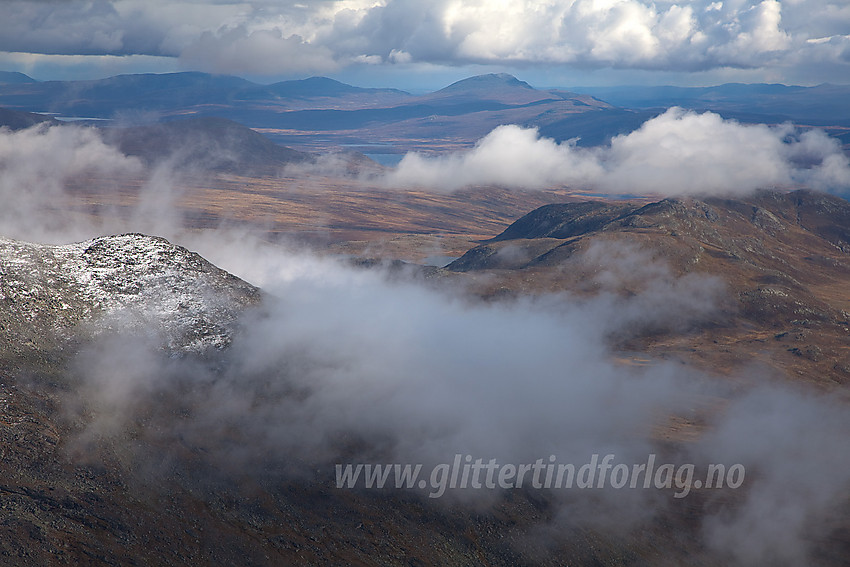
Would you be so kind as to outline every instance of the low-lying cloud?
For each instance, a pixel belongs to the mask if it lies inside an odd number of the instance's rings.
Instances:
[[[4,236],[37,240],[48,239],[78,238],[86,232],[80,230],[85,223],[78,216],[86,207],[68,188],[69,182],[88,183],[97,178],[141,178],[144,174],[144,167],[140,160],[125,155],[113,146],[105,142],[97,129],[70,125],[39,125],[16,131],[0,128],[0,200],[4,204],[0,209],[0,224]]]
[[[608,337],[642,329],[647,319],[685,323],[715,314],[723,298],[723,286],[709,278],[672,276],[666,266],[633,247],[641,274],[632,273],[635,260],[598,246],[576,261],[598,266],[600,295],[582,298],[564,294],[506,303],[483,303],[373,270],[355,269],[337,261],[289,252],[271,246],[208,235],[195,242],[218,263],[269,291],[263,308],[250,316],[228,351],[211,363],[165,356],[155,344],[129,336],[105,336],[78,358],[76,394],[68,398],[68,407],[87,416],[75,451],[96,439],[132,446],[134,475],[163,474],[189,446],[205,468],[242,478],[277,479],[319,471],[318,482],[331,482],[333,462],[444,463],[457,454],[524,464],[556,454],[559,462],[586,463],[591,454],[616,454],[617,462],[640,463],[656,451],[677,462],[743,464],[748,482],[735,496],[704,507],[699,530],[708,549],[741,564],[807,562],[811,532],[822,527],[850,483],[850,452],[845,451],[848,420],[845,409],[825,397],[769,383],[738,381],[733,389],[680,362],[654,362],[643,366],[615,363]],[[585,496],[569,490],[547,494],[569,526],[633,529],[670,505],[656,490],[593,491]],[[671,418],[707,423],[708,431],[695,443],[659,444],[657,435]],[[622,275],[642,280],[643,287],[627,297],[614,292]],[[484,502],[500,497],[496,491],[453,494]],[[702,493],[694,505],[712,501],[713,494]]]
[[[103,141],[96,129],[71,126],[38,125],[27,129],[12,131],[0,128],[0,193],[4,202],[3,212],[7,214],[20,214],[14,209],[31,196],[46,200],[44,193],[54,194],[62,191],[64,184],[74,177],[99,174],[116,175],[131,175],[141,173],[142,165],[137,159],[126,156],[114,147]]]
[[[609,146],[582,149],[569,141],[561,143],[540,136],[536,129],[510,125],[500,126],[483,138],[470,151],[434,157],[411,153],[404,157],[395,171],[385,177],[388,186],[423,187],[449,191],[472,185],[494,185],[522,189],[539,189],[564,185],[612,194],[702,195],[744,195],[759,189],[784,188],[798,185],[839,192],[850,190],[850,162],[837,141],[819,130],[802,131],[789,124],[777,126],[743,124],[711,112],[697,113],[673,107],[630,133],[614,137]]]
[[[72,124],[42,124],[16,131],[0,128],[0,222],[2,236],[40,242],[66,243],[70,240],[82,240],[105,234],[134,231],[171,236],[183,230],[183,214],[178,205],[186,179],[199,179],[214,172],[215,165],[233,162],[227,146],[203,137],[190,138],[185,148],[178,148],[171,154],[148,163],[134,156],[124,154],[110,132]]]

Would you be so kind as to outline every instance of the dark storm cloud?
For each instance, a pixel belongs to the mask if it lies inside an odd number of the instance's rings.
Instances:
[[[778,78],[796,72],[834,79],[834,69],[847,69],[843,55],[850,45],[850,6],[836,0],[751,0],[731,2],[700,0],[681,4],[640,0],[525,0],[500,4],[481,0],[420,2],[409,0],[356,0],[289,2],[184,1],[173,2],[136,0],[49,2],[29,1],[4,2],[0,28],[0,50],[23,53],[82,55],[149,55],[181,58],[186,65],[213,71],[266,74],[318,71],[358,64],[471,64],[559,65],[598,68],[661,70],[686,72],[728,68],[759,69]]]
[[[160,55],[178,55],[163,50],[161,46],[168,32],[168,28],[150,25],[143,19],[130,18],[116,10],[113,3],[101,0],[93,2],[14,1],[3,3],[3,16],[0,20],[0,50],[15,52],[69,55],[126,55],[137,54]]]

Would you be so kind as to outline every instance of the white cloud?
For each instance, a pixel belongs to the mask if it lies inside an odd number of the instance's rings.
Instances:
[[[792,46],[792,38],[782,29],[781,4],[775,0],[765,0],[759,4],[741,12],[725,26],[730,32],[727,42],[716,44],[708,48],[708,53],[716,56],[718,63],[723,64],[747,66],[757,66],[761,60],[786,50]]]
[[[408,53],[402,50],[393,49],[389,55],[389,60],[394,63],[402,64],[411,62],[412,56]]]
[[[27,192],[37,187],[54,187],[73,176],[94,172],[125,173],[138,170],[141,164],[133,158],[128,158],[102,141],[99,132],[93,128],[84,128],[72,126],[54,126],[41,125],[14,132],[0,128],[0,168],[3,174],[0,178],[4,189],[10,191],[14,188],[21,192]]]
[[[103,142],[97,129],[72,126],[39,126],[15,132],[0,127],[0,203],[0,225],[5,236],[16,236],[22,234],[39,236],[43,234],[42,223],[55,222],[51,214],[51,222],[45,218],[49,212],[59,210],[65,205],[65,183],[76,177],[107,175],[123,176],[139,174],[143,168],[139,160],[125,156],[113,147]],[[59,233],[67,227],[52,226]]]
[[[762,125],[743,125],[733,121],[728,121],[713,113],[698,114],[674,108],[657,117],[646,122],[637,130],[628,135],[616,137],[612,140],[610,150],[600,150],[599,158],[605,165],[606,173],[593,181],[607,191],[679,194],[735,192],[746,193],[758,188],[766,188],[791,183],[790,169],[783,155],[783,138],[787,131],[786,127],[777,129]]]
[[[85,239],[104,234],[128,232],[169,235],[181,226],[182,211],[175,205],[181,194],[180,175],[168,162],[146,168],[138,158],[125,155],[116,147],[104,141],[98,129],[66,124],[42,125],[16,131],[0,128],[0,223],[0,236],[42,242],[65,242]],[[80,192],[73,189],[82,184],[93,184],[94,193],[88,188]],[[121,191],[120,206],[110,195],[111,191]],[[93,198],[100,191],[105,191],[99,198]]]
[[[468,152],[435,157],[412,153],[405,156],[395,171],[386,176],[385,181],[390,186],[418,186],[451,191],[470,185],[492,185],[530,189],[562,185],[586,187],[606,192],[675,195],[706,194],[745,194],[758,189],[804,184],[817,189],[843,191],[850,189],[850,162],[837,141],[818,130],[799,132],[792,126],[745,125],[710,112],[701,114],[673,108],[646,122],[631,134],[614,137],[609,147],[582,149],[569,142],[560,144],[539,136],[536,130],[512,125],[498,127],[482,139]]]
[[[540,188],[561,183],[566,179],[591,179],[602,174],[601,166],[586,154],[576,150],[568,144],[558,144],[550,139],[539,137],[536,129],[507,125],[497,128],[479,141],[473,149],[468,152],[438,157],[426,157],[417,153],[409,153],[402,160],[395,171],[387,177],[386,182],[391,185],[410,186],[422,186],[447,190],[452,190],[471,185],[502,185],[510,187]]]

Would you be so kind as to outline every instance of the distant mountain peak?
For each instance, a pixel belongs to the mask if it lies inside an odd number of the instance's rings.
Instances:
[[[492,73],[490,74],[478,75],[458,81],[437,92],[465,91],[496,88],[501,87],[509,87],[536,90],[527,83],[518,79],[512,75],[505,73]]]
[[[0,84],[15,84],[34,83],[38,81],[22,73],[18,72],[0,71]]]
[[[358,87],[330,78],[322,76],[315,76],[304,79],[283,81],[269,85],[266,88],[280,96],[304,98],[319,97],[331,97],[352,94],[374,93],[399,94],[407,94],[400,90],[383,88],[379,89]]]
[[[324,76],[314,76],[303,79],[299,81],[303,83],[323,84],[344,85],[350,87],[352,85],[348,85],[340,81]]]
[[[125,154],[139,157],[149,165],[168,159],[173,165],[189,168],[196,167],[202,170],[225,171],[247,174],[262,172],[275,173],[287,165],[312,160],[312,155],[275,144],[261,134],[236,122],[222,117],[199,116],[133,128],[107,130],[107,135]]]

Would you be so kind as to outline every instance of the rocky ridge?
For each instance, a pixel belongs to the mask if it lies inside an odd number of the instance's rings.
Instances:
[[[553,292],[594,292],[596,279],[622,250],[642,254],[642,261],[665,266],[673,277],[691,274],[717,278],[725,284],[729,301],[724,307],[725,316],[703,329],[703,335],[667,336],[641,344],[641,349],[661,347],[657,355],[692,358],[694,351],[706,357],[706,367],[713,370],[751,362],[755,351],[764,363],[788,374],[823,384],[850,382],[850,350],[845,339],[850,331],[850,302],[846,293],[850,280],[850,202],[832,195],[804,190],[787,192],[765,191],[752,196],[729,198],[669,198],[654,202],[580,202],[543,206],[523,216],[498,235],[471,249],[445,268],[480,283],[479,293],[496,297]],[[631,293],[628,284],[621,291]]]
[[[28,243],[0,238],[0,333],[9,349],[19,354],[27,350],[41,350],[84,335],[95,336],[121,322],[122,326],[146,330],[158,329],[166,349],[178,353],[201,353],[209,349],[221,349],[231,342],[239,312],[259,300],[259,291],[254,287],[207,262],[197,254],[171,244],[166,239],[136,234],[97,238],[74,244],[55,246]]]

